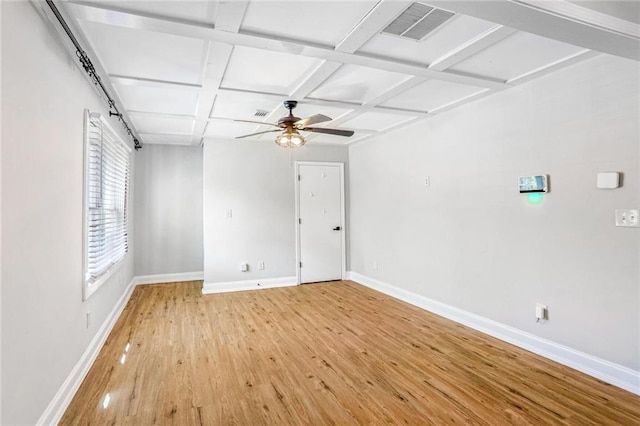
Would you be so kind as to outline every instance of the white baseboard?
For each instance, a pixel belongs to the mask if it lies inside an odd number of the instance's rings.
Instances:
[[[202,290],[202,294],[206,294],[221,293],[271,288],[293,286],[297,285],[297,278],[293,276],[291,277],[286,277],[262,279],[257,279],[241,281],[225,282],[205,282]]]
[[[53,425],[58,424],[71,401],[90,369],[102,348],[111,331],[124,309],[136,285],[134,277],[123,294],[117,302],[91,341],[83,354],[63,383],[54,397],[38,421],[36,425]]]
[[[588,354],[489,319],[434,300],[354,272],[350,271],[347,276],[351,280],[418,307],[469,327],[537,354],[626,390],[640,396],[640,372],[631,369]]]
[[[179,273],[169,274],[159,274],[155,275],[135,276],[135,284],[138,285],[165,283],[204,280],[204,271],[198,271],[196,272]]]
[[[640,372],[590,355],[480,316],[373,279],[354,272],[348,272],[347,278],[373,289],[505,341],[629,391],[640,396]],[[38,421],[37,425],[50,425],[58,423],[98,355],[111,331],[127,303],[136,285],[155,283],[203,280],[203,272],[156,275],[134,277],[62,385]],[[283,277],[260,280],[253,280],[213,283],[204,283],[202,294],[229,292],[298,285],[296,277]]]

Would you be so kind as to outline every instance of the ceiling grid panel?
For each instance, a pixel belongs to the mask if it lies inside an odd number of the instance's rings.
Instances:
[[[234,121],[243,120],[274,123],[287,112],[281,103],[288,98],[301,102],[294,112],[299,118],[320,113],[334,119],[316,126],[330,128],[341,126],[357,133],[350,138],[310,133],[310,142],[347,144],[383,134],[542,76],[598,54],[591,49],[566,42],[579,34],[589,34],[595,47],[604,48],[623,33],[609,34],[605,26],[594,28],[565,16],[552,16],[527,2],[463,2],[447,0],[412,1],[403,0],[285,1],[279,0],[219,1],[69,0],[60,3],[89,49],[95,56],[124,110],[146,143],[201,144],[205,138],[230,138],[267,129],[266,125]],[[547,23],[552,27],[530,30],[534,22]],[[636,31],[638,23],[623,22],[626,28]],[[273,133],[253,138],[272,140]],[[397,34],[388,34],[397,25]]]
[[[405,9],[411,2],[383,0],[377,3],[353,28],[349,30],[335,47],[336,52],[354,53],[374,35],[378,33],[388,22],[390,15],[395,16]],[[289,94],[289,98],[306,102],[309,94],[319,87],[341,67],[343,63],[337,62],[325,61],[309,74],[308,78]],[[339,125],[350,117],[356,116],[362,112],[352,109],[337,117],[333,115],[332,125]],[[286,113],[284,107],[279,107],[266,117],[264,122],[273,122]],[[254,131],[258,131],[264,126],[257,126]],[[311,135],[310,140],[319,135]]]
[[[197,26],[175,21],[140,15],[131,16],[122,12],[84,4],[70,3],[69,7],[78,15],[87,20],[128,28],[133,27],[203,40],[216,41],[257,49],[286,53],[294,53],[300,56],[364,66],[388,71],[419,75],[467,84],[473,84],[485,86],[491,88],[501,88],[505,86],[504,82],[489,78],[435,71],[406,61],[398,61],[367,55],[343,53],[330,48],[300,42],[286,41],[277,38],[240,32],[232,33],[204,26]]]
[[[352,54],[356,52],[373,37],[382,31],[388,24],[390,20],[394,20],[412,4],[408,1],[395,1],[383,0],[378,3],[340,42],[336,47],[336,51]],[[363,102],[363,105],[374,106],[398,93],[405,91],[425,80],[421,77],[412,77],[382,93],[367,102]],[[354,109],[346,114],[332,121],[332,124],[336,126],[341,125],[348,121],[356,118],[366,112],[360,109]],[[398,123],[406,122],[403,115]]]

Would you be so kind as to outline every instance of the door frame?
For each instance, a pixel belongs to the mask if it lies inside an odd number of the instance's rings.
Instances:
[[[324,162],[302,161],[295,161],[295,172],[294,176],[295,188],[295,217],[296,243],[296,275],[297,285],[301,285],[301,267],[300,269],[301,255],[300,226],[300,189],[299,182],[300,166],[331,166],[339,168],[340,179],[341,225],[342,229],[341,236],[341,279],[346,279],[346,217],[345,194],[344,163],[340,162]]]

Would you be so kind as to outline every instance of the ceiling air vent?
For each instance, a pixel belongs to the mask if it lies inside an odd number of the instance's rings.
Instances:
[[[265,110],[257,109],[254,114],[255,117],[263,117],[267,116],[269,112]]]
[[[419,3],[413,3],[400,15],[387,26],[382,32],[416,40],[420,40],[433,31],[449,19],[454,16],[454,13],[439,9]]]

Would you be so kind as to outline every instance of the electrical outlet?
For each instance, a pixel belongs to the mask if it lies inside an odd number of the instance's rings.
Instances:
[[[640,227],[639,214],[639,210],[629,209],[616,209],[615,212],[616,227]]]
[[[249,266],[248,263],[241,263],[240,266],[240,271],[243,272],[247,272],[249,270]]]
[[[374,270],[378,270],[378,263],[379,262],[375,261],[373,263],[373,268]]]
[[[537,303],[535,313],[537,321],[543,320],[547,320],[548,318],[548,306],[540,303]]]
[[[263,261],[259,261],[258,264],[258,269],[260,270],[264,270],[265,268],[265,262]]]
[[[431,183],[430,176],[426,176],[424,179],[424,186],[428,188],[429,186],[430,188]]]

